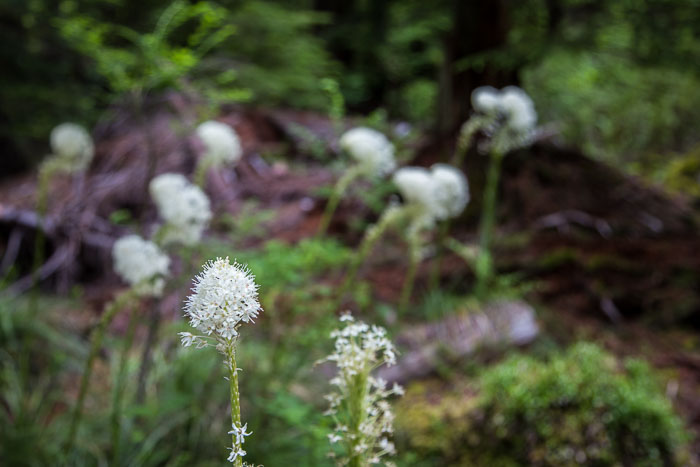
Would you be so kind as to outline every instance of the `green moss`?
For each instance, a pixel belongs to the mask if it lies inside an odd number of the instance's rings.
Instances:
[[[397,421],[402,441],[424,456],[449,465],[645,465],[682,465],[686,455],[687,432],[658,385],[648,365],[640,360],[628,360],[622,363],[593,344],[581,343],[544,361],[527,356],[515,356],[484,372],[477,381],[478,396],[462,392],[438,396],[424,386],[410,388],[405,399],[399,407]]]

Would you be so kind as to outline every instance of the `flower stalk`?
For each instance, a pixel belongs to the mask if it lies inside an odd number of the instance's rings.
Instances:
[[[406,312],[411,298],[417,272],[418,267],[422,258],[422,250],[421,245],[420,232],[412,228],[408,236],[409,250],[409,265],[404,282],[400,298],[399,306],[399,310],[402,314]]]
[[[476,294],[478,298],[484,298],[488,286],[493,278],[494,272],[492,257],[490,251],[496,217],[496,207],[498,190],[503,153],[494,150],[491,154],[485,189],[480,225],[479,248],[479,252],[476,261],[475,273],[477,277]]]
[[[193,346],[200,348],[215,345],[218,351],[223,354],[228,372],[230,391],[231,415],[231,424],[232,446],[227,460],[237,467],[243,467],[243,458],[246,454],[242,447],[246,437],[252,433],[247,432],[247,424],[242,424],[238,380],[238,368],[236,360],[236,345],[239,335],[239,328],[245,323],[253,323],[262,310],[258,298],[258,287],[248,269],[236,262],[230,264],[228,258],[218,258],[205,265],[201,274],[196,277],[192,295],[188,297],[185,307],[185,314],[192,326],[204,335],[197,335],[187,332],[179,333],[182,344],[186,347]]]
[[[347,190],[350,184],[362,175],[363,169],[361,166],[357,165],[350,168],[339,178],[327,203],[319,225],[319,227],[317,235],[322,236],[326,233],[336,209],[342,197]]]
[[[364,467],[380,463],[380,457],[395,454],[395,446],[389,439],[393,431],[393,414],[387,398],[403,394],[403,389],[395,383],[392,388],[387,388],[386,381],[372,376],[372,372],[384,364],[392,365],[397,361],[393,345],[386,335],[386,329],[377,326],[355,321],[348,313],[340,318],[345,326],[332,332],[331,337],[335,339],[335,351],[322,361],[334,361],[339,372],[330,382],[334,390],[325,396],[330,405],[325,414],[333,419],[335,425],[328,438],[332,447],[339,446],[328,454],[335,459],[338,466]]]
[[[117,373],[114,385],[111,417],[110,415],[112,434],[113,465],[119,465],[121,433],[121,412],[127,366],[128,366],[128,353],[131,348],[137,322],[134,309],[132,309],[130,314],[128,327],[119,358]]]
[[[389,206],[382,214],[376,224],[369,226],[366,230],[358,250],[358,254],[353,257],[344,282],[340,289],[339,296],[339,301],[343,299],[345,295],[355,283],[360,268],[364,263],[378,241],[390,227],[399,223],[406,215],[410,214],[410,210],[407,210],[405,206]]]
[[[117,314],[131,303],[138,296],[134,289],[129,289],[119,295],[111,302],[102,315],[97,325],[91,334],[89,355],[86,360],[80,382],[78,398],[74,409],[69,428],[66,444],[66,452],[70,452],[73,448],[76,435],[82,420],[85,399],[95,360],[101,348],[106,330],[113,319]]]
[[[230,399],[231,409],[231,417],[232,427],[236,427],[240,430],[242,426],[241,417],[239,388],[238,377],[238,369],[236,363],[236,354],[235,344],[232,340],[227,347],[226,352],[228,359],[227,365],[229,369]],[[240,436],[237,436],[236,430],[232,430],[232,450],[237,453],[244,452],[242,449],[242,440]],[[242,467],[242,455],[237,455],[234,461],[234,467]]]

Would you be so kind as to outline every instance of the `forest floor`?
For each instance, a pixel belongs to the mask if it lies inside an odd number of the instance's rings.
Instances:
[[[507,157],[500,194],[499,233],[495,257],[499,273],[516,275],[529,286],[525,298],[536,307],[544,336],[563,343],[585,338],[598,342],[619,356],[643,356],[663,373],[669,396],[688,423],[700,434],[700,240],[696,210],[686,201],[576,152],[545,142]],[[127,231],[127,225],[112,222],[115,212],[128,211],[133,218],[154,222],[155,212],[144,197],[149,174],[171,171],[192,173],[198,143],[192,138],[181,138],[171,129],[169,112],[155,113],[147,130],[114,123],[97,129],[97,160],[79,185],[65,179],[55,181],[46,228],[49,246],[45,286],[63,293],[75,284],[80,284],[93,311],[73,310],[76,321],[89,320],[113,294],[119,283],[110,268],[110,242]],[[219,119],[234,126],[241,137],[245,158],[235,169],[209,175],[207,190],[216,212],[236,215],[249,210],[247,203],[254,199],[253,213],[271,213],[264,221],[264,232],[241,237],[239,247],[251,248],[273,237],[291,243],[314,236],[323,208],[323,191],[334,181],[333,156],[322,162],[308,154],[314,143],[333,155],[333,124],[324,117],[306,112],[234,109]],[[26,272],[37,222],[33,212],[36,185],[33,174],[0,181],[0,246]],[[405,270],[391,244],[380,248],[381,261],[363,271],[378,301],[397,303]],[[361,231],[352,223],[374,221],[376,215],[358,195],[343,200],[329,232],[346,244],[357,245]],[[452,236],[463,243],[475,238],[484,157],[470,153],[465,167],[474,197],[466,214],[452,225]],[[468,293],[474,277],[468,265],[448,250],[441,264],[440,283],[458,293]],[[422,166],[445,159],[442,148],[416,142],[411,161]],[[158,136],[157,165],[149,167],[144,151],[144,131]],[[418,272],[416,297],[427,289],[431,267],[427,261]],[[303,136],[298,127],[305,127],[309,133]]]

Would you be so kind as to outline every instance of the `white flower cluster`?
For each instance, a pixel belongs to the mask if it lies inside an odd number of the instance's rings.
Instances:
[[[208,336],[213,336],[220,343],[229,343],[238,336],[238,329],[241,324],[252,322],[262,309],[258,300],[258,286],[254,280],[254,276],[243,266],[236,262],[230,264],[229,259],[218,258],[204,265],[202,273],[196,277],[192,294],[188,298],[184,309],[190,325]],[[205,345],[201,339],[189,333],[180,333],[183,345],[188,346],[194,344]]]
[[[85,128],[77,124],[71,123],[64,123],[55,127],[50,134],[50,143],[53,154],[52,162],[59,169],[71,172],[76,172],[86,169],[92,160],[94,153],[94,145],[91,136]]]
[[[159,249],[155,243],[143,239],[137,235],[127,235],[117,240],[113,246],[112,253],[115,270],[123,280],[132,286],[138,295],[149,296],[161,296],[165,282],[164,278],[168,273],[170,261],[169,257]]]
[[[344,457],[338,460],[338,465],[343,465],[353,458],[366,459],[369,464],[378,464],[382,456],[395,454],[394,444],[387,438],[392,434],[394,417],[387,399],[393,395],[403,395],[403,388],[395,383],[391,389],[383,379],[371,377],[371,371],[384,364],[393,365],[396,361],[396,354],[392,343],[386,336],[385,328],[355,321],[351,315],[345,313],[340,320],[346,322],[344,328],[331,332],[331,337],[335,339],[335,351],[326,360],[336,362],[339,374],[330,381],[335,388],[327,397],[331,407],[324,413],[334,418],[336,425],[328,437],[331,444],[341,443],[346,446],[347,451]],[[361,413],[348,413],[359,409]]]
[[[232,463],[236,461],[237,458],[242,458],[247,454],[245,450],[242,449],[242,446],[245,441],[245,437],[246,437],[252,434],[252,432],[247,432],[247,423],[242,426],[237,426],[236,424],[232,424],[232,430],[227,433],[235,437],[236,441],[233,448],[230,448],[231,452],[227,460]]]
[[[537,114],[532,100],[521,88],[514,86],[509,86],[499,90],[489,86],[485,86],[475,89],[472,93],[472,104],[474,109],[481,114],[492,118],[490,131],[500,130],[501,136],[504,140],[504,149],[508,150],[528,144],[532,139],[537,121]]]
[[[351,157],[357,161],[367,175],[383,176],[393,171],[396,165],[394,157],[394,145],[387,139],[385,135],[373,129],[364,127],[358,127],[350,130],[343,134],[340,139],[339,144],[342,150],[348,153]]]
[[[431,166],[431,174],[436,186],[436,197],[438,200],[438,204],[443,208],[439,219],[455,218],[463,212],[470,199],[469,188],[467,179],[463,172],[453,166],[448,164],[438,163]]]
[[[236,163],[242,155],[242,149],[238,135],[229,125],[216,121],[206,121],[199,125],[196,130],[197,136],[201,139],[205,146],[206,150],[205,156],[211,165],[215,167],[228,163]]]
[[[162,240],[163,244],[174,243],[181,243],[187,245],[192,245],[198,242],[212,217],[209,200],[205,193],[198,187],[190,183],[182,174],[166,173],[156,177],[150,182],[149,191],[158,209],[159,215],[166,221]]]
[[[426,226],[432,226],[435,221],[457,217],[462,213],[469,200],[469,192],[467,180],[463,173],[454,167],[447,164],[434,164],[430,170],[420,167],[405,167],[396,171],[393,180],[406,203],[420,208],[419,216]]]

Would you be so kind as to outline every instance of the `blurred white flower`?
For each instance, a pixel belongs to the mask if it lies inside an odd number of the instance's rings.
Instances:
[[[394,146],[382,133],[370,128],[362,127],[358,127],[350,130],[343,134],[340,139],[339,144],[342,150],[346,152],[361,165],[367,175],[372,175],[383,176],[393,171],[396,165],[394,157]]]
[[[199,187],[190,183],[182,174],[165,173],[156,177],[150,182],[149,191],[158,209],[160,217],[166,222],[164,233],[162,240],[163,244],[180,243],[187,245],[192,245],[198,242],[212,217],[209,199]]]
[[[485,114],[493,114],[500,111],[500,93],[496,88],[489,86],[482,86],[472,90],[471,99],[473,108],[478,112]]]
[[[333,431],[328,437],[331,444],[345,440],[344,446],[348,446],[351,451],[345,453],[348,460],[356,455],[368,460],[394,453],[393,444],[389,443],[387,438],[393,431],[393,414],[390,406],[386,399],[393,395],[400,395],[404,392],[396,383],[392,389],[387,389],[386,381],[370,376],[373,370],[385,364],[391,365],[396,363],[396,352],[384,328],[356,321],[347,313],[340,318],[345,326],[330,333],[335,340],[335,351],[324,360],[335,362],[339,374],[330,381],[335,390],[325,397],[331,405],[326,413],[334,418],[336,425]]]
[[[514,86],[508,86],[501,91],[500,103],[500,107],[506,116],[506,125],[514,131],[523,134],[533,131],[537,122],[537,114],[532,100],[521,88]]]
[[[71,123],[62,123],[54,128],[50,135],[50,143],[53,154],[53,162],[60,169],[72,172],[80,171],[85,169],[89,166],[94,154],[94,145],[91,136],[85,128],[77,124]]]
[[[419,216],[423,217],[426,223],[430,224],[442,214],[443,208],[439,205],[438,186],[430,171],[422,167],[402,167],[395,172],[392,180],[397,187],[406,204],[410,204],[420,208]]]
[[[146,296],[161,296],[165,282],[164,278],[168,273],[170,261],[169,257],[159,249],[155,243],[143,239],[137,235],[127,235],[117,240],[113,246],[112,253],[115,270],[125,282],[131,285],[138,294]]]
[[[489,86],[484,86],[475,89],[472,93],[472,105],[475,111],[483,116],[474,116],[463,126],[463,132],[468,135],[470,140],[472,134],[479,129],[483,130],[494,138],[494,144],[501,153],[524,146],[530,143],[533,137],[537,122],[537,114],[532,100],[521,88],[514,86],[508,86],[499,91]]]
[[[258,287],[254,280],[254,276],[243,266],[236,262],[230,264],[228,258],[219,258],[204,265],[202,273],[195,278],[193,292],[188,298],[184,309],[190,325],[208,336],[213,336],[220,342],[229,343],[238,336],[238,328],[241,324],[252,322],[262,309],[258,300]]]
[[[453,218],[459,216],[463,211],[469,201],[469,190],[467,178],[459,169],[447,164],[438,163],[431,166],[431,174],[436,186],[437,203],[442,209],[439,219]]]
[[[205,146],[206,150],[205,156],[214,167],[220,166],[227,163],[236,163],[240,158],[242,154],[242,150],[239,138],[237,134],[229,125],[216,121],[206,121],[199,125],[196,130],[197,136],[201,139]]]

